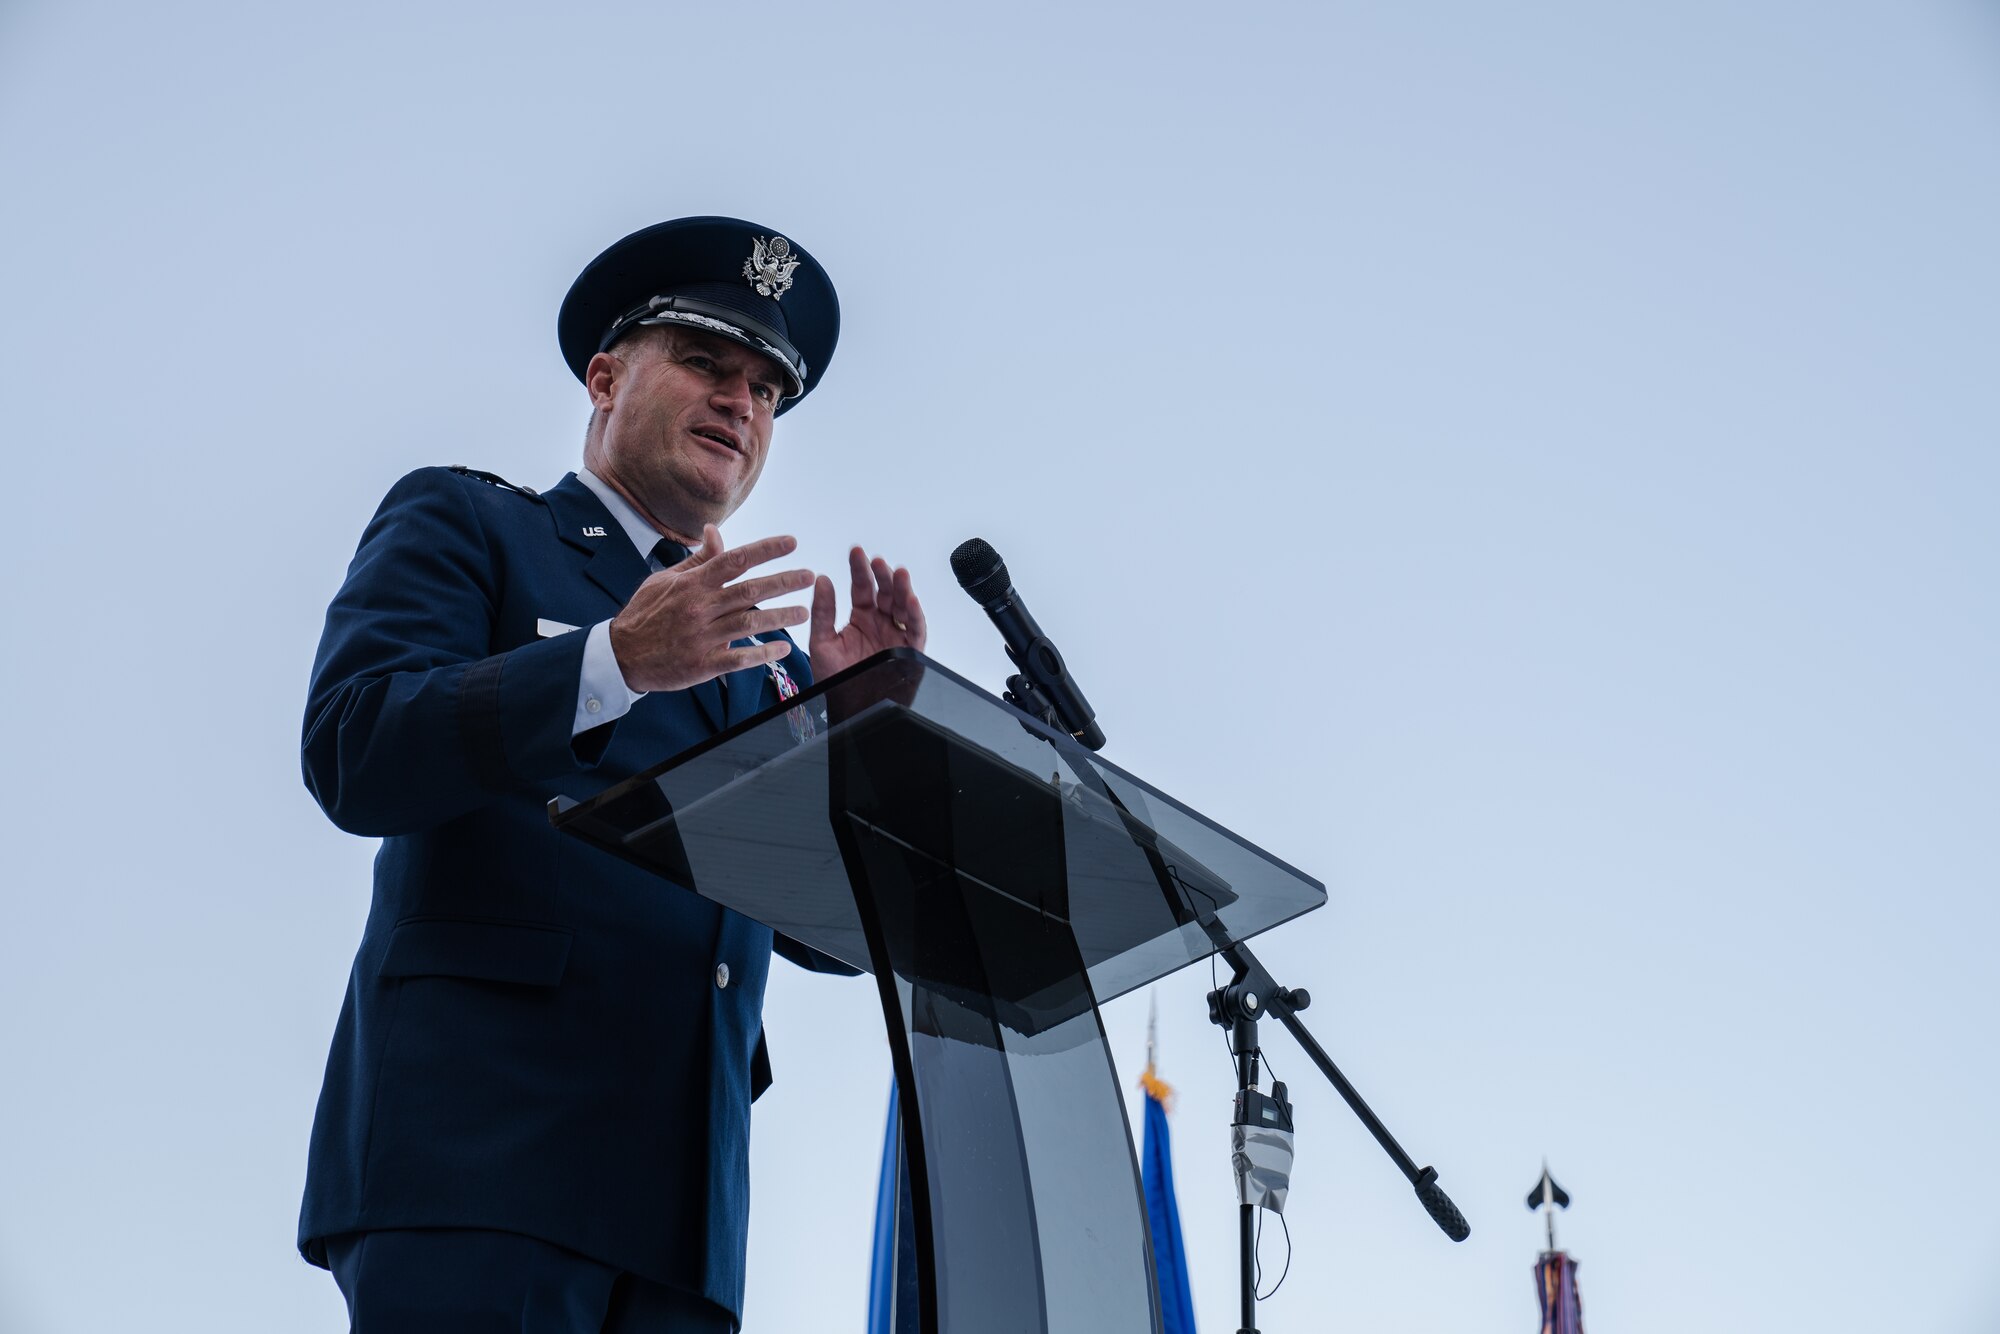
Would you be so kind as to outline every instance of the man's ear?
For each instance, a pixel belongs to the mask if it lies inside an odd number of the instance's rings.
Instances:
[[[610,351],[595,353],[585,368],[584,382],[594,409],[605,410],[612,406],[615,386],[621,382],[626,370],[624,363]]]

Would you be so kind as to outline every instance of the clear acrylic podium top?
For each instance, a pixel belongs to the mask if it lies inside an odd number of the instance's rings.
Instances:
[[[1096,1002],[1106,1001],[1325,903],[1323,885],[914,651],[898,648],[873,657],[584,802],[551,803],[557,826],[860,969],[874,971],[873,954],[849,878],[859,836],[873,856],[894,855],[907,867],[934,863],[979,892],[985,988],[1005,1024],[1027,1034],[1063,1024],[1077,1003],[1057,964],[1038,968],[1038,946],[1058,924],[1072,932]],[[898,968],[924,972],[923,947],[887,950]],[[936,986],[965,985],[943,976],[910,980]]]

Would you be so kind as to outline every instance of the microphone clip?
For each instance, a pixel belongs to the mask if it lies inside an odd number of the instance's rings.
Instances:
[[[1066,731],[1053,704],[1033,679],[1024,674],[1017,673],[1008,677],[1002,699],[1032,717],[1059,731]]]

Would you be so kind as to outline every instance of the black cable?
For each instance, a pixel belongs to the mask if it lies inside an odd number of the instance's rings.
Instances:
[[[1285,1263],[1279,1279],[1269,1293],[1256,1294],[1255,1299],[1260,1302],[1271,1298],[1282,1286],[1289,1272],[1289,1265],[1294,1250],[1289,1236],[1289,1226],[1281,1212],[1279,1216],[1287,1247]],[[1256,1277],[1253,1283],[1253,1293],[1256,1284],[1261,1283],[1261,1254],[1257,1254]],[[1261,1216],[1264,1211],[1260,1209],[1258,1222],[1256,1247],[1260,1251],[1261,1246]]]
[[[1290,1259],[1292,1258],[1292,1244],[1290,1240],[1288,1223],[1283,1214],[1278,1213],[1286,1241],[1287,1251],[1285,1264],[1278,1281],[1269,1294],[1258,1295],[1257,1300],[1262,1301],[1276,1294],[1288,1275]],[[1261,1053],[1263,1060],[1265,1073],[1274,1086],[1279,1081],[1279,1077],[1267,1053]],[[1260,1211],[1257,1244],[1261,1246],[1261,1209]],[[1261,1257],[1259,1255],[1257,1283],[1261,1283]]]
[[[1177,887],[1200,896],[1208,901],[1212,915],[1220,912],[1215,897],[1183,880],[1176,866],[1169,864],[1165,867]],[[1220,950],[1210,951],[1209,958],[1211,969],[1211,992],[1221,990],[1216,965]],[[1230,1042],[1231,1027],[1227,1025],[1219,1025],[1224,1039],[1225,1049],[1233,1065],[1236,1053]]]
[[[1231,1045],[1232,1026],[1228,1025],[1218,1025],[1224,1038],[1225,1050],[1231,1061],[1232,1075],[1232,1083],[1234,1074],[1234,1060],[1237,1053]],[[1211,992],[1220,990],[1219,978],[1216,969],[1216,961],[1219,951],[1210,954],[1209,958],[1211,966]]]

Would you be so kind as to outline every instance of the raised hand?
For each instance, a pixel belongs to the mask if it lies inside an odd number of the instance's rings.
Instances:
[[[770,537],[726,550],[718,527],[705,525],[701,550],[672,568],[649,576],[609,626],[613,653],[627,685],[635,691],[683,690],[727,673],[780,660],[792,650],[784,639],[731,649],[730,641],[801,623],[808,618],[807,608],[795,606],[758,609],[756,603],[803,590],[814,582],[811,571],[800,569],[731,582],[751,569],[791,553],[798,544],[791,536]]]
[[[858,545],[849,552],[851,580],[850,613],[847,625],[836,632],[834,586],[829,576],[819,575],[814,581],[809,648],[815,679],[822,679],[884,649],[894,647],[924,648],[927,632],[924,615],[906,568],[893,568],[879,555],[871,560]]]

